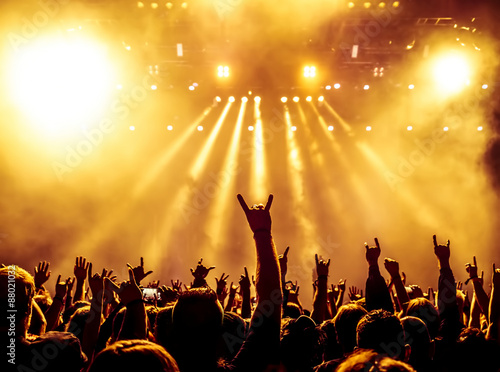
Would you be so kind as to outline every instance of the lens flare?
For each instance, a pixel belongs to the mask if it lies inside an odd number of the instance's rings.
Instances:
[[[470,69],[468,61],[464,56],[457,54],[451,54],[438,58],[436,61],[433,68],[433,74],[437,87],[441,92],[450,94],[457,93],[464,89],[470,78]]]

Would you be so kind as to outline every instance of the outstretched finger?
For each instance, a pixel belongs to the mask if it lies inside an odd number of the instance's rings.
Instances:
[[[268,198],[268,200],[265,207],[265,211],[269,211],[272,204],[273,198],[273,194],[270,194]]]
[[[250,210],[243,197],[240,193],[239,195],[238,193],[237,198],[242,208],[245,213],[248,213],[249,211]]]
[[[144,278],[153,273],[153,271],[149,271],[144,274]]]
[[[143,257],[140,257],[140,266],[143,267],[144,265],[144,261]]]
[[[208,268],[208,271],[212,270],[216,268],[215,266],[210,266],[212,267]]]
[[[376,247],[379,249],[380,249],[380,247],[379,243],[378,238],[375,237],[374,239]]]
[[[199,262],[198,260],[198,265],[201,265],[202,263],[203,258],[200,258]]]
[[[56,282],[58,284],[60,284],[61,275],[59,275]]]
[[[449,249],[450,245],[450,241],[448,238],[447,242],[447,246]]]
[[[244,266],[245,276],[247,279],[249,277],[247,268],[245,267]]]
[[[319,263],[318,256],[319,255],[315,254],[315,260],[317,266]]]
[[[115,292],[118,293],[120,287],[112,281],[107,277],[104,279],[106,280],[106,284]]]
[[[92,277],[92,263],[89,263],[88,272],[88,281],[89,279],[89,282]]]
[[[477,268],[476,256],[473,256],[473,262],[474,266],[476,266]]]
[[[364,244],[366,252],[367,250],[368,252],[369,246],[367,242],[366,241]]]
[[[136,283],[135,281],[135,277],[132,269],[127,270],[129,271],[129,280],[131,284],[135,284]]]
[[[286,258],[288,254],[289,250],[290,247],[288,245],[283,255],[284,258]]]
[[[438,243],[437,245],[437,239],[436,235],[433,235],[433,242],[435,247],[437,247]]]
[[[330,259],[328,259],[327,263],[327,267],[329,267],[330,263]]]

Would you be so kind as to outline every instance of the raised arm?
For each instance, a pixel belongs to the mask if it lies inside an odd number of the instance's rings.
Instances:
[[[208,286],[206,279],[207,276],[211,270],[215,269],[215,266],[207,267],[202,264],[203,258],[199,259],[197,267],[194,271],[191,267],[190,271],[194,278],[193,284],[190,288],[197,288],[201,287]]]
[[[500,326],[500,269],[496,269],[493,263],[492,284],[492,288],[490,301],[489,308],[489,325],[487,334],[487,338],[491,340],[495,340],[500,344],[500,330],[499,332]]]
[[[60,315],[64,307],[64,297],[66,294],[67,285],[66,282],[60,282],[61,275],[59,275],[56,283],[55,290],[55,294],[52,304],[46,312],[45,315],[47,322],[46,330],[51,331],[55,329],[59,325]]]
[[[76,279],[75,293],[73,301],[75,302],[85,300],[85,281],[87,277],[88,268],[90,264],[87,262],[85,257],[80,256],[76,258],[76,261],[74,267],[74,275]]]
[[[89,263],[88,272],[88,280],[92,296],[90,310],[84,330],[82,341],[82,349],[90,360],[92,360],[94,351],[97,343],[101,322],[103,311],[104,280],[105,274],[105,268],[100,276],[98,273],[92,274],[92,263]]]
[[[250,290],[251,288],[251,284],[248,272],[246,267],[244,267],[245,274],[241,274],[239,282],[242,298],[241,318],[250,318],[251,314],[251,294]]]
[[[380,272],[378,263],[378,259],[380,256],[381,251],[378,239],[375,237],[375,246],[371,247],[365,242],[365,254],[367,262],[369,266],[369,274],[366,283],[366,306],[368,311],[379,309],[383,309],[392,313],[394,312],[394,310],[390,294],[385,281]]]
[[[317,287],[313,302],[313,310],[311,314],[311,318],[318,324],[322,323],[326,317],[325,311],[327,306],[327,297],[328,279],[330,260],[326,261],[318,259],[318,255],[316,253],[315,258],[317,278]]]
[[[487,320],[488,317],[489,298],[483,287],[482,281],[480,277],[478,277],[478,268],[476,258],[477,257],[473,256],[473,264],[467,263],[465,266],[466,270],[469,275],[469,277],[466,282],[466,285],[470,281],[472,281],[474,293],[476,297],[476,301],[481,311],[485,316]]]
[[[404,312],[406,315],[406,308],[409,301],[409,297],[406,290],[401,277],[399,270],[399,263],[395,260],[389,258],[385,258],[384,265],[391,277],[391,280],[395,288],[397,296],[397,301],[399,302],[399,306]]]

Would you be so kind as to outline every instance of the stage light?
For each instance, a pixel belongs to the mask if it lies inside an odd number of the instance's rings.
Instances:
[[[482,126],[478,126],[477,129],[478,131],[482,131],[483,129],[483,127]]]
[[[349,6],[347,7],[351,9],[355,7],[355,3],[354,2],[350,2],[346,5]]]
[[[81,126],[93,120],[100,120],[112,96],[121,85],[116,85],[116,74],[107,52],[107,47],[96,40],[87,39],[81,35],[71,37],[67,36],[38,37],[22,47],[17,53],[12,53],[4,68],[9,73],[7,77],[8,95],[14,105],[20,109],[41,132],[45,136],[59,139],[68,138],[80,133]],[[147,92],[143,87],[144,93],[143,98],[146,99]]]
[[[413,90],[415,88],[414,84],[410,84],[408,87],[408,89]]]
[[[182,8],[185,9],[188,7],[188,3],[187,2],[183,2],[181,5]]]
[[[380,2],[378,5],[379,8],[384,9],[386,7],[386,3],[384,2]]]
[[[221,102],[221,97],[217,96],[215,98],[216,102]]]
[[[282,97],[281,100],[281,102],[286,103],[287,101],[287,97]]]
[[[137,4],[138,8],[144,8],[144,3],[142,2],[138,2]]]
[[[219,65],[217,71],[217,75],[222,78],[222,77],[226,78],[229,77],[229,67],[227,66]]]
[[[316,77],[316,67],[314,66],[305,66],[303,76],[306,78],[312,78]]]
[[[173,3],[169,2],[167,2],[166,5],[167,9],[172,9],[173,7]]]
[[[254,129],[254,127],[252,126],[248,126],[248,130],[251,131],[255,130]]]
[[[297,129],[297,127],[295,126],[291,126],[290,129],[291,131],[295,132]]]
[[[482,87],[483,91],[484,90],[488,89],[488,84],[483,84]]]
[[[329,130],[327,131],[333,131],[334,130],[334,126],[330,125],[330,127],[329,125],[327,129]]]
[[[337,84],[334,84],[334,88],[336,89],[340,89],[341,85],[339,83],[335,83]]]
[[[463,89],[468,85],[470,74],[470,70],[468,62],[465,57],[459,54],[449,54],[438,58],[435,62],[433,70],[434,78],[438,88],[441,92],[451,94],[460,92]]]
[[[242,96],[241,101],[245,103],[248,102],[248,98],[247,97],[243,97]]]
[[[173,130],[173,126],[172,125],[168,125],[167,128],[168,131],[172,131]]]
[[[393,2],[392,6],[395,8],[398,8],[400,6],[400,2],[398,1],[394,1],[396,2]]]
[[[366,131],[371,131],[372,129],[372,127],[370,126],[366,126],[365,130],[366,128]]]
[[[117,84],[116,87],[117,90],[120,90],[124,87],[120,84]]]
[[[369,9],[370,8],[372,4],[369,2],[365,2],[363,5],[365,9]]]
[[[135,126],[130,126],[129,129],[131,131],[135,131]]]
[[[202,125],[199,125],[197,128],[198,131],[203,131],[203,129],[204,129]]]
[[[324,88],[327,90],[331,90],[332,86],[331,88],[331,85],[328,85]]]
[[[370,88],[371,87],[367,84],[365,85],[364,85],[363,89],[365,90],[369,90]]]
[[[323,96],[319,96],[318,99],[319,102],[323,102],[324,101],[324,97]]]
[[[154,9],[157,9],[158,7],[158,3],[153,3],[155,2],[151,3],[151,7]]]
[[[445,126],[443,129],[443,131],[447,132],[448,130],[449,132],[449,127]]]
[[[414,128],[410,125],[408,126],[407,127],[407,131],[412,131],[413,129]]]
[[[157,86],[155,85],[151,85],[151,90],[157,90]]]
[[[234,103],[235,99],[233,96],[230,96],[228,100],[228,101],[232,103],[233,101]]]
[[[295,96],[293,99],[294,102],[299,102],[299,97]]]
[[[311,102],[312,101],[312,97],[311,96],[307,96],[306,99],[307,102]]]
[[[195,89],[196,88],[192,85],[187,88],[191,91],[194,91]]]
[[[254,101],[256,102],[260,102],[261,101],[261,97],[259,96],[255,96]]]

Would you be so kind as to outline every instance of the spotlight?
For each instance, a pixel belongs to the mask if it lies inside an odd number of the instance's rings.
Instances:
[[[323,102],[324,101],[324,97],[323,96],[319,96],[318,99],[319,102]]]
[[[469,81],[470,69],[468,62],[463,55],[455,54],[450,54],[438,58],[434,65],[433,72],[434,78],[439,88],[442,92],[451,94],[453,93],[457,93],[465,87]]]
[[[370,88],[371,87],[367,84],[365,85],[364,85],[363,89],[365,90],[369,90]]]
[[[173,5],[173,3],[169,2],[167,2],[166,5],[167,9],[172,9]]]
[[[290,130],[291,128],[291,131],[296,131],[297,129],[297,127],[295,126],[291,126]]]
[[[303,76],[306,78],[312,78],[316,77],[316,67],[314,66],[305,66]]]
[[[398,8],[400,6],[400,2],[398,1],[394,1],[392,5],[394,8]]]
[[[413,128],[410,124],[408,127],[407,125],[407,130],[410,131],[414,130],[413,129]]]
[[[328,85],[324,88],[327,90],[331,90],[332,86],[331,88],[331,85]]]
[[[230,96],[228,100],[228,101],[232,103],[233,101],[234,103],[235,99],[233,96]]]
[[[347,6],[351,9],[355,7],[355,3],[353,2],[349,2]]]
[[[445,126],[443,129],[443,131],[447,132],[448,130],[449,132],[449,127]]]
[[[218,102],[221,102],[221,97],[218,96],[214,99]]]
[[[294,102],[299,102],[299,97],[295,96],[293,99]]]
[[[130,126],[129,129],[131,131],[135,131],[135,126]]]
[[[329,127],[328,125],[328,131],[333,131],[334,130],[334,126],[330,125]]]
[[[311,102],[312,101],[312,97],[311,96],[307,96],[306,99],[307,102]]]
[[[282,97],[281,100],[281,102],[286,103],[287,101],[287,97]]]
[[[259,96],[255,96],[254,101],[257,102],[261,102],[261,97]]]
[[[478,131],[482,131],[483,129],[483,127],[482,126],[478,126],[477,129]]]
[[[157,90],[157,86],[155,85],[151,85],[151,90]]]
[[[415,88],[414,84],[410,84],[408,87],[408,89],[413,90]]]
[[[203,126],[199,125],[197,128],[198,131],[203,131],[204,127],[203,129]]]
[[[335,83],[337,84],[334,84],[334,88],[336,89],[340,89],[341,85],[339,83]]]
[[[144,8],[144,3],[142,2],[138,2],[137,4],[138,8]]]
[[[365,131],[371,131],[372,129],[372,127],[371,126],[367,126],[365,129],[367,130]]]
[[[482,87],[483,91],[484,90],[488,89],[488,84],[483,84]]]
[[[255,130],[254,129],[254,127],[252,126],[248,126],[248,130],[251,131]]]
[[[168,131],[172,131],[173,130],[173,126],[172,125],[168,125],[167,128]]]
[[[195,88],[192,84],[191,87],[190,85],[188,89],[191,91],[194,91],[195,89]]]
[[[246,97],[242,97],[241,101],[242,99],[242,102],[247,102],[248,100],[248,98]]]
[[[120,90],[124,87],[120,84],[117,84],[116,87],[117,90]]]
[[[386,6],[385,2],[380,2],[378,5],[379,8],[384,9]]]
[[[153,9],[157,9],[158,7],[158,3],[153,2],[152,4],[151,2],[151,6]]]
[[[365,2],[363,5],[365,9],[369,9],[370,8],[372,4],[369,2]]]
[[[188,3],[187,2],[183,2],[181,5],[182,8],[185,9],[188,7]]]
[[[219,65],[217,71],[217,75],[222,78],[222,77],[226,78],[229,77],[229,67],[227,66]]]

